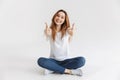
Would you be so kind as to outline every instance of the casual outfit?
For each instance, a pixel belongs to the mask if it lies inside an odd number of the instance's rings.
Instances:
[[[78,68],[82,67],[85,63],[85,59],[86,58],[82,57],[68,58],[69,50],[69,39],[70,35],[66,32],[66,33],[62,39],[61,38],[61,32],[57,32],[56,34],[55,41],[52,40],[52,36],[48,36],[50,43],[50,56],[49,58],[41,57],[38,59],[38,65],[46,69],[46,71],[45,69],[46,74],[54,72],[63,74],[66,68],[67,69],[71,69],[71,72],[74,74],[78,74],[78,70],[79,71],[79,75],[82,75],[82,71],[79,69]],[[78,69],[77,71],[75,70]]]
[[[51,47],[50,52],[50,58],[52,58],[56,60],[60,61],[64,60],[68,58],[69,50],[69,41],[68,40],[70,35],[69,35],[67,32],[61,40],[61,32],[57,32],[56,36],[55,41],[53,41],[51,36],[49,36],[50,42],[50,49]]]

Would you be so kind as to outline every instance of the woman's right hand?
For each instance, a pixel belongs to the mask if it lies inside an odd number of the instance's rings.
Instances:
[[[44,31],[46,35],[46,36],[50,36],[52,32],[51,28],[48,27],[47,23],[45,23],[46,27]]]

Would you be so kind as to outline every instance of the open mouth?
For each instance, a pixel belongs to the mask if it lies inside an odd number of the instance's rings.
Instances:
[[[56,20],[57,23],[61,23],[61,21],[60,20]]]

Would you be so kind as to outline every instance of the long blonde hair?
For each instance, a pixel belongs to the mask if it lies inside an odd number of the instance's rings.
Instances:
[[[54,15],[52,19],[52,22],[50,27],[52,30],[52,37],[53,41],[55,41],[56,31],[56,25],[54,21],[54,19],[57,15],[60,11],[61,12],[65,13],[65,20],[63,24],[62,23],[60,31],[62,35],[61,38],[62,39],[66,32],[67,28],[71,27],[70,26],[70,24],[67,12],[61,9],[62,10],[58,10]]]

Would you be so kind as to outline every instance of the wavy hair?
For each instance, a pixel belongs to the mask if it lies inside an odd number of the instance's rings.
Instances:
[[[50,27],[52,30],[52,37],[53,41],[55,41],[56,31],[56,23],[55,25],[54,19],[57,15],[60,11],[61,12],[65,13],[65,18],[64,22],[61,26],[61,27],[60,31],[62,35],[61,38],[62,39],[66,32],[67,28],[71,27],[70,26],[69,18],[67,12],[66,11],[61,9],[62,10],[58,10],[54,15],[52,19],[52,22]]]

